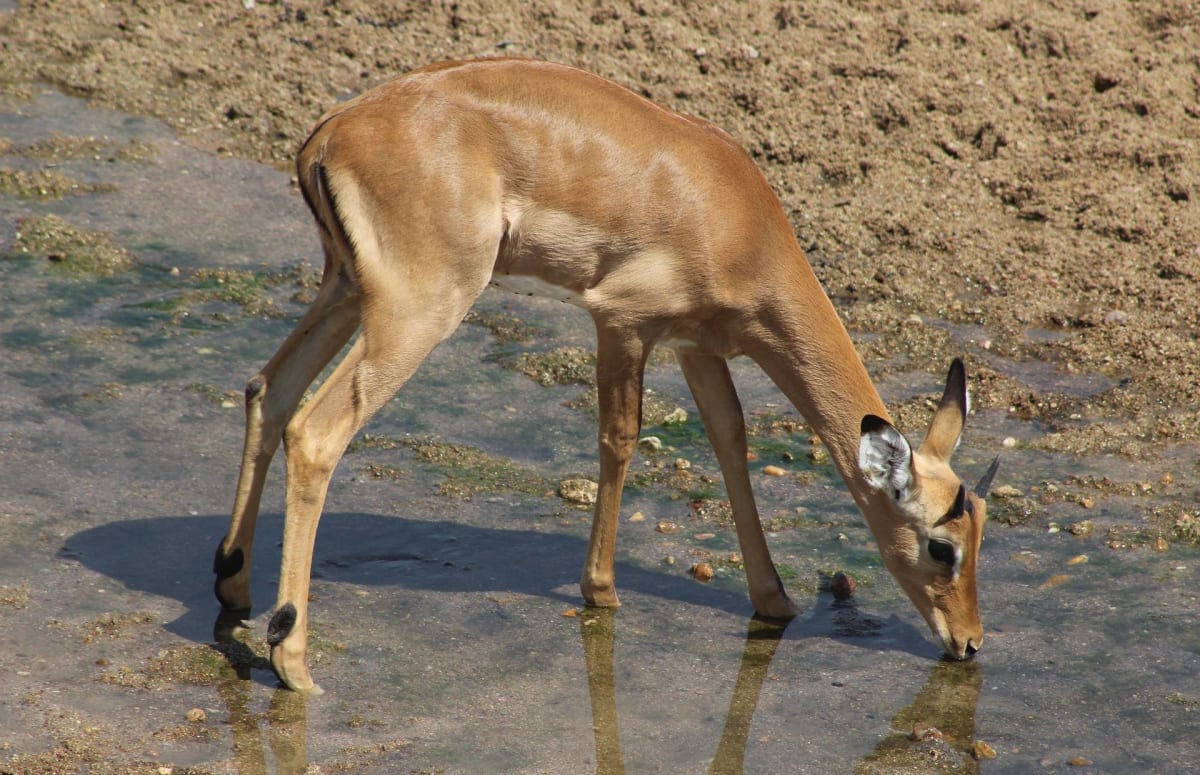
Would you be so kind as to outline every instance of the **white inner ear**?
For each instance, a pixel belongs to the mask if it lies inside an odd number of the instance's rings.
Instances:
[[[899,503],[907,499],[912,482],[912,450],[904,436],[892,426],[885,425],[880,428],[863,434],[860,440],[858,460],[860,469],[871,488],[886,492]]]

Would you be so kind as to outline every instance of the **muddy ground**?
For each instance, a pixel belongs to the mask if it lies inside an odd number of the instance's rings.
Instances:
[[[0,682],[0,772],[544,772],[639,771],[1181,771],[1196,760],[1200,728],[1196,483],[1200,253],[1200,13],[1191,2],[991,3],[438,3],[272,2],[0,3]],[[315,561],[313,647],[316,677],[331,691],[307,704],[278,691],[261,658],[277,567],[283,484],[276,464],[268,488],[253,591],[259,627],[241,644],[213,644],[210,555],[226,524],[241,436],[240,391],[312,297],[317,239],[287,174],[295,146],[325,107],[411,67],[450,57],[511,55],[556,59],[604,74],[667,105],[714,120],[742,140],[768,175],[901,426],[919,435],[949,359],[966,355],[976,409],[955,469],[974,477],[1006,445],[981,571],[988,651],[970,666],[944,664],[892,580],[834,471],[772,386],[747,362],[733,366],[751,424],[755,485],[781,575],[806,612],[783,633],[763,634],[750,616],[720,481],[684,384],[668,358],[652,361],[647,427],[666,447],[640,451],[622,515],[621,611],[614,621],[579,614],[577,580],[589,515],[556,494],[558,481],[595,475],[586,319],[489,290],[470,319],[352,448],[334,480]],[[834,602],[825,583],[840,568],[860,581],[853,604]],[[686,571],[702,560],[716,569],[705,586]],[[116,111],[87,110],[60,91]]]
[[[598,72],[669,106],[713,120],[744,142],[774,184],[823,283],[855,332],[879,334],[861,348],[875,373],[916,367],[938,374],[955,352],[971,356],[978,407],[1004,407],[1051,430],[1039,443],[1057,450],[1151,455],[1154,443],[1199,437],[1200,217],[1200,9],[1187,0],[1063,2],[765,2],[726,4],[649,2],[260,2],[100,4],[67,0],[25,3],[0,23],[0,77],[14,89],[35,78],[107,106],[161,118],[199,147],[285,166],[313,120],[332,103],[421,64],[448,58],[519,55],[567,62]],[[995,358],[1052,360],[1062,373],[1061,390],[1033,389],[989,366]],[[1103,374],[1108,380],[1079,389],[1069,375]]]

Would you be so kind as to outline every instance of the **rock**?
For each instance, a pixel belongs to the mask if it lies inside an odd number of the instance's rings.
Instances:
[[[587,479],[570,479],[561,481],[558,491],[558,495],[568,502],[581,505],[593,505],[596,501],[598,493],[598,484]]]
[[[682,458],[678,458],[674,461],[674,465],[677,470],[683,471],[690,470],[692,466],[691,462],[689,460]]]
[[[996,758],[997,754],[994,748],[984,741],[977,740],[972,744],[971,753],[972,757],[977,760],[988,760]]]
[[[667,534],[676,532],[679,528],[677,524],[673,522],[665,520],[662,520],[657,523],[655,528],[657,532]]]
[[[657,453],[663,449],[663,444],[660,438],[656,436],[646,436],[639,439],[638,446],[642,451]]]
[[[662,421],[662,425],[676,425],[686,423],[688,419],[687,411],[680,407],[676,407],[673,411],[666,415]]]
[[[627,520],[632,523],[637,523],[645,521],[645,516],[642,512],[638,511],[631,515]]]
[[[706,562],[694,564],[690,570],[691,575],[699,582],[706,583],[712,579],[714,574],[713,566]]]
[[[780,467],[772,465],[767,465],[762,470],[763,473],[769,476],[785,476],[787,472],[786,470]]]
[[[188,722],[197,723],[204,722],[206,719],[206,713],[202,708],[197,707],[190,710],[186,713],[186,718]]]
[[[852,577],[845,573],[840,571],[831,578],[830,589],[835,599],[841,601],[848,600],[855,592],[857,585],[856,581]]]
[[[1022,496],[1022,492],[1018,489],[1010,485],[1004,485],[994,488],[990,492],[990,496],[994,498],[1016,498]]]

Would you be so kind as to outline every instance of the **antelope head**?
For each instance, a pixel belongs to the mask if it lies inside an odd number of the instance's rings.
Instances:
[[[965,370],[961,359],[953,360],[943,395],[922,444],[915,452],[903,435],[884,419],[870,414],[862,419],[858,465],[869,487],[874,490],[874,504],[884,501],[882,509],[887,515],[882,531],[873,525],[886,566],[918,609],[950,658],[962,660],[973,656],[982,644],[983,634],[978,605],[976,580],[978,556],[986,517],[985,498],[999,463],[997,457],[974,490],[968,490],[950,468],[949,459],[959,442],[969,406]]]

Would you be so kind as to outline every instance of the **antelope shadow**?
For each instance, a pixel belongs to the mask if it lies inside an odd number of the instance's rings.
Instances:
[[[313,577],[328,582],[452,592],[505,592],[539,596],[573,606],[581,603],[576,587],[587,544],[586,536],[550,531],[479,526],[460,522],[335,511],[323,517],[314,555]],[[134,590],[180,601],[186,612],[166,626],[167,631],[200,643],[213,641],[214,619],[220,609],[212,593],[212,550],[227,526],[225,515],[185,515],[113,521],[78,533],[68,538],[59,553]],[[802,600],[807,610],[788,627],[789,638],[829,637],[874,650],[902,651],[934,660],[939,651],[919,629],[893,615],[881,619],[852,608],[843,610]],[[619,560],[616,574],[621,590],[747,616],[753,611],[745,593],[697,583],[679,569],[649,568]],[[273,582],[278,576],[283,516],[263,513],[253,561],[252,592],[258,612],[269,610],[276,600]]]

